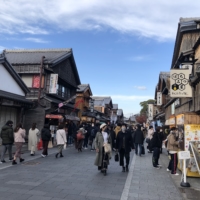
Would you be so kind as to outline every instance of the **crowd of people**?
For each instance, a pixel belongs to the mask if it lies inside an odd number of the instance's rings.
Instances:
[[[156,131],[152,126],[147,127],[143,127],[143,125],[138,124],[135,126],[128,126],[125,124],[118,123],[117,125],[104,123],[100,124],[91,124],[83,123],[77,127],[71,122],[68,124],[60,124],[53,139],[56,141],[57,149],[57,153],[55,154],[55,158],[64,157],[62,152],[67,146],[74,146],[78,153],[86,149],[90,148],[90,151],[96,151],[96,156],[94,164],[96,165],[99,171],[106,175],[108,166],[113,152],[115,152],[115,157],[122,169],[122,172],[129,172],[130,154],[131,150],[135,150],[135,154],[141,157],[145,152],[144,143],[146,138],[148,153],[152,153],[152,165],[158,170],[161,166],[159,160],[163,145],[166,145],[170,159],[169,165],[166,171],[171,171],[172,174],[179,175],[176,171],[178,161],[177,154],[181,139],[179,136],[177,128],[173,127],[167,134],[163,132],[163,127],[156,127]],[[25,160],[21,156],[21,150],[26,138],[26,132],[21,123],[19,123],[13,130],[13,123],[10,119],[1,129],[0,136],[2,140],[1,159],[1,163],[5,163],[5,154],[8,150],[9,157],[9,161],[12,161],[13,166],[17,164],[17,157],[21,163]],[[48,147],[49,143],[52,139],[52,136],[49,124],[45,124],[41,131],[38,130],[36,123],[33,123],[28,133],[28,149],[30,152],[30,156],[34,156],[37,149],[38,142],[42,139],[43,149],[41,156],[44,158],[48,155]],[[12,156],[12,149],[13,143],[15,146],[15,153],[13,158]]]

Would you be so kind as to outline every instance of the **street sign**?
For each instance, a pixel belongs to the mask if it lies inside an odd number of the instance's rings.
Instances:
[[[190,159],[191,158],[190,153],[189,151],[182,151],[178,152],[178,155],[179,159]]]

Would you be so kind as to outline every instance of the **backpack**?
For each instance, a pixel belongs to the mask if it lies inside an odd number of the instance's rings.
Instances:
[[[84,136],[80,131],[77,135],[77,140],[80,140],[84,139]]]

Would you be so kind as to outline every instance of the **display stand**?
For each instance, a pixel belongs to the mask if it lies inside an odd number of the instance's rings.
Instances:
[[[178,153],[179,159],[183,160],[183,172],[182,174],[180,186],[185,187],[190,187],[190,185],[186,180],[187,171],[186,166],[186,159],[190,159],[190,152],[188,151],[179,151]]]

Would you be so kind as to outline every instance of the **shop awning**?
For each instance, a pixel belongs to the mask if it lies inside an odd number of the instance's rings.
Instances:
[[[47,113],[46,118],[51,119],[62,119],[64,117],[61,115],[56,115],[52,114],[48,114]]]

